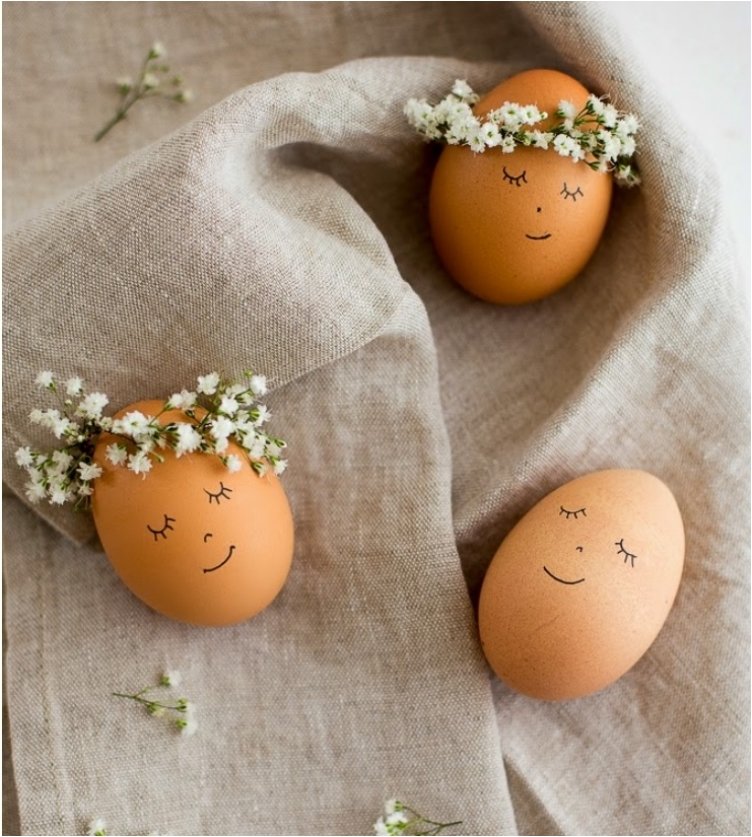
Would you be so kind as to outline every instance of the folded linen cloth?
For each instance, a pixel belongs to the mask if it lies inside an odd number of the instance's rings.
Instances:
[[[5,525],[10,736],[23,834],[79,833],[90,816],[102,815],[116,832],[158,830],[166,834],[367,833],[385,797],[396,795],[439,819],[462,819],[464,833],[728,833],[748,828],[746,333],[717,204],[717,184],[600,10],[587,4],[117,4],[87,17],[69,5],[43,25],[39,12],[12,9],[11,25],[52,31],[56,21],[69,51],[83,50],[89,75],[107,55],[117,34],[133,55],[167,23],[185,73],[196,78],[211,44],[227,46],[208,86],[218,97],[276,67],[285,32],[306,32],[286,66],[314,69],[363,54],[422,52],[455,58],[390,58],[356,61],[318,74],[288,74],[243,88],[157,143],[132,154],[87,184],[100,165],[85,137],[105,109],[85,101],[62,121],[71,162],[47,191],[33,181],[13,186],[16,221],[5,238],[6,484],[22,496],[22,475],[12,462],[13,449],[31,438],[26,416],[39,399],[30,382],[40,368],[78,375],[107,391],[117,407],[144,396],[164,396],[216,366],[231,373],[251,365],[272,377],[274,428],[290,442],[290,469],[284,478],[296,519],[297,549],[291,577],[278,601],[246,625],[214,631],[175,624],[149,611],[116,581],[84,518],[8,499]],[[486,90],[513,72],[541,63],[571,71],[593,90],[609,92],[643,121],[642,191],[619,195],[600,251],[581,278],[554,298],[520,309],[495,308],[465,295],[440,270],[428,238],[424,205],[432,155],[405,126],[401,108],[409,96],[441,94],[456,76]],[[685,517],[689,552],[679,599],[661,636],[638,666],[608,691],[575,703],[545,704],[514,695],[493,680],[493,698],[478,646],[467,587],[475,594],[496,545],[529,504],[567,478],[600,467],[646,467],[672,486]],[[110,691],[140,687],[164,666],[180,667],[187,695],[200,707],[196,737],[176,739],[168,729],[109,697]],[[132,143],[133,129],[152,129],[144,113],[112,134],[113,142]],[[38,58],[48,74],[62,59],[54,53]],[[73,92],[82,76],[68,66]]]

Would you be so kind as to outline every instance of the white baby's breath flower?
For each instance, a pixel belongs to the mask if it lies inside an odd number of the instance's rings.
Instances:
[[[112,464],[116,466],[124,464],[128,457],[128,453],[126,447],[120,444],[112,443],[106,449],[106,459]]]
[[[81,462],[78,467],[78,472],[81,480],[86,482],[87,481],[93,480],[101,476],[103,472],[101,467],[95,463],[91,463]]]
[[[557,153],[563,156],[571,156],[574,150],[578,147],[576,141],[570,137],[565,135],[560,135],[555,137],[553,142],[553,146]]]
[[[510,136],[505,136],[500,143],[500,147],[503,153],[510,153],[514,151],[516,146],[515,143],[514,138]]]
[[[133,473],[145,475],[152,469],[152,462],[147,451],[140,450],[135,453],[130,455],[128,459],[128,467]]]
[[[629,113],[616,122],[615,132],[623,140],[628,136],[634,135],[639,128],[639,123],[636,116],[633,114]]]
[[[175,409],[190,409],[196,404],[197,398],[197,394],[183,389],[181,392],[172,394],[168,400],[168,406]]]
[[[83,398],[76,409],[76,413],[82,417],[96,419],[100,417],[105,406],[109,403],[109,398],[105,393],[93,392]]]
[[[547,118],[547,114],[539,110],[537,106],[533,105],[527,105],[521,108],[521,112],[523,123],[531,126],[536,124]]]
[[[197,392],[210,396],[215,394],[219,385],[220,377],[218,373],[213,372],[203,376],[199,376],[197,380]]]
[[[63,471],[67,470],[73,461],[73,456],[65,450],[54,450],[50,457],[51,462],[59,469]]]
[[[266,448],[266,440],[264,436],[258,435],[254,440],[248,451],[252,459],[260,459],[265,456]]]
[[[473,89],[469,85],[466,80],[461,79],[457,79],[452,88],[452,94],[457,97],[466,102],[474,103],[479,99],[478,95],[474,93]]]
[[[388,830],[383,816],[379,816],[374,825],[374,833],[377,835],[389,835],[390,832]]]
[[[152,45],[150,50],[149,57],[152,59],[158,58],[166,56],[166,49],[161,41],[155,41]]]
[[[235,423],[230,419],[224,416],[218,416],[209,423],[210,431],[213,438],[218,440],[225,439],[235,431]]]
[[[165,671],[162,675],[160,682],[160,685],[165,686],[179,686],[182,681],[182,676],[180,671],[171,669]]]
[[[561,100],[558,105],[557,110],[558,115],[565,119],[573,120],[576,118],[577,112],[575,105],[571,101],[565,100]]]
[[[72,497],[72,494],[69,489],[63,487],[59,485],[51,489],[50,500],[51,503],[57,505],[62,505],[69,501]]]
[[[117,425],[115,431],[123,435],[130,436],[137,440],[148,433],[150,420],[149,418],[139,411],[130,411],[114,423]]]
[[[256,396],[267,394],[268,390],[267,385],[267,378],[263,375],[255,374],[251,376],[249,383],[250,388]]]
[[[25,484],[25,493],[28,500],[32,503],[36,503],[46,496],[46,489],[40,480],[32,480]]]
[[[531,134],[533,146],[538,148],[547,149],[552,138],[551,134],[537,130],[533,130]]]
[[[44,412],[37,408],[35,408],[30,411],[29,415],[29,419],[31,423],[36,424],[43,424],[44,420]]]
[[[486,147],[495,147],[501,143],[501,135],[497,126],[492,122],[487,122],[483,124],[481,131]]]
[[[262,425],[268,421],[271,417],[271,413],[265,405],[262,404],[257,406],[258,416],[254,421],[254,425],[258,427]]]
[[[79,377],[71,377],[66,382],[66,394],[73,397],[80,395],[83,389],[83,380]]]
[[[236,454],[232,454],[227,457],[226,464],[227,469],[232,473],[240,471],[242,467],[242,460]]]
[[[403,808],[402,803],[395,798],[391,798],[386,801],[384,806],[385,810],[385,814],[388,816],[396,811],[401,811]]]
[[[486,147],[485,138],[481,129],[479,128],[470,132],[467,137],[467,142],[471,150],[477,153],[484,153]]]
[[[93,495],[93,487],[91,482],[82,482],[77,485],[77,493],[79,497],[87,497]]]
[[[17,464],[21,467],[27,467],[33,465],[34,459],[31,449],[27,446],[16,449],[15,458]]]
[[[187,88],[178,92],[175,97],[178,102],[184,103],[188,103],[192,101],[195,97],[193,90],[189,88]]]
[[[221,399],[219,407],[219,412],[232,416],[238,411],[240,405],[236,399],[225,394]]]
[[[54,386],[54,376],[52,372],[48,371],[41,371],[35,379],[35,384],[41,388],[50,388]]]
[[[288,464],[286,460],[279,460],[274,463],[273,472],[274,470],[275,475],[281,475],[286,469]]]
[[[616,124],[618,116],[618,110],[611,104],[605,104],[601,115],[601,119],[604,126],[608,128],[613,128]]]
[[[189,453],[199,449],[203,438],[193,425],[186,423],[177,423],[175,431],[176,438],[175,445],[175,451],[177,458],[186,453]]]
[[[397,826],[400,831],[399,826],[407,824],[408,818],[403,811],[395,811],[387,816],[385,821],[387,826]]]
[[[51,429],[56,438],[60,439],[72,425],[69,419],[63,416],[54,419],[52,423]]]
[[[103,818],[96,818],[88,823],[87,830],[87,834],[91,837],[103,837],[106,833],[106,824]]]
[[[148,90],[153,89],[159,86],[159,79],[156,74],[152,73],[147,73],[143,75],[142,83],[144,88]]]
[[[592,94],[588,96],[587,103],[588,107],[591,112],[596,115],[602,115],[605,104],[600,98]]]

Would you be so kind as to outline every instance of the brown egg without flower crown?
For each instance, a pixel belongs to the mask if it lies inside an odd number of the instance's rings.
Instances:
[[[621,677],[644,655],[662,628],[675,598],[683,570],[685,539],[681,515],[671,491],[656,477],[641,470],[609,470],[590,473],[565,484],[539,501],[505,537],[490,565],[483,583],[479,606],[479,628],[482,647],[490,665],[501,680],[515,690],[532,697],[553,700],[580,697],[602,689]]]

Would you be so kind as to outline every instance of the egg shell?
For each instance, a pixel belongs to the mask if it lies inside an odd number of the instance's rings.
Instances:
[[[618,679],[640,659],[658,635],[675,599],[683,568],[685,541],[681,515],[671,491],[656,477],[641,470],[609,470],[590,473],[565,484],[539,501],[507,535],[493,558],[483,582],[479,605],[479,633],[488,663],[503,682],[523,694],[547,700],[574,698],[598,691]]]
[[[613,186],[611,174],[595,172],[584,162],[575,162],[551,149],[519,147],[509,154],[496,147],[477,154],[464,146],[447,146],[441,153],[433,175],[429,201],[430,226],[435,247],[448,273],[469,292],[489,302],[504,304],[524,304],[548,296],[578,276],[596,249],[607,221]],[[523,105],[533,104],[550,115],[544,126],[549,127],[560,100],[567,99],[580,109],[588,98],[588,90],[574,79],[556,70],[529,70],[504,81],[475,105],[474,113],[480,117],[510,101]]]
[[[294,535],[290,506],[280,480],[270,472],[261,478],[251,467],[245,452],[232,442],[225,453],[237,455],[243,463],[240,471],[231,473],[217,456],[199,452],[177,456],[170,450],[159,451],[166,461],[154,464],[149,474],[137,475],[123,466],[113,466],[106,458],[107,445],[124,441],[106,433],[97,443],[93,459],[105,472],[93,483],[92,508],[96,528],[108,559],[125,585],[148,606],[170,618],[198,625],[219,626],[239,622],[254,616],[270,604],[282,589],[292,562]],[[160,401],[142,401],[119,411],[118,418],[133,410],[155,417],[164,404]],[[158,417],[161,423],[190,421],[182,411],[169,411]]]

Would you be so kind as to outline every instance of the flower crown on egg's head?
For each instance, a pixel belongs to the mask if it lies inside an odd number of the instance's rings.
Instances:
[[[525,105],[509,102],[481,117],[475,115],[471,108],[480,98],[464,80],[457,80],[449,94],[434,107],[425,100],[410,99],[403,110],[412,126],[428,140],[469,147],[473,152],[482,153],[488,148],[499,148],[504,153],[511,153],[518,146],[552,150],[565,157],[571,157],[574,162],[581,161],[597,172],[613,172],[616,183],[629,187],[639,184],[640,178],[631,161],[636,151],[635,135],[640,125],[634,114],[625,114],[591,93],[579,113],[574,104],[565,100],[560,101],[555,114],[560,119],[546,130],[527,130],[548,119],[548,114],[539,110],[535,105]]]
[[[138,411],[131,411],[117,419],[102,414],[110,399],[102,392],[86,392],[82,380],[77,376],[61,382],[50,372],[41,372],[36,379],[37,386],[57,396],[60,409],[32,410],[29,417],[32,423],[45,427],[66,443],[62,448],[45,452],[35,451],[26,445],[15,452],[16,463],[27,470],[26,497],[33,503],[43,499],[58,505],[71,501],[78,508],[88,508],[94,482],[104,471],[93,459],[96,441],[103,432],[117,439],[106,448],[106,458],[112,465],[126,467],[134,473],[145,476],[156,462],[164,461],[161,450],[171,449],[177,457],[194,452],[216,455],[231,473],[240,470],[243,461],[235,454],[226,454],[231,440],[245,452],[252,468],[261,476],[270,471],[280,475],[288,464],[280,457],[287,443],[261,430],[271,414],[265,405],[256,403],[258,397],[267,393],[266,376],[247,371],[244,384],[227,381],[214,372],[198,377],[196,391],[183,390],[170,396],[156,415],[149,417]],[[187,420],[161,424],[158,420],[165,412],[181,410]]]

